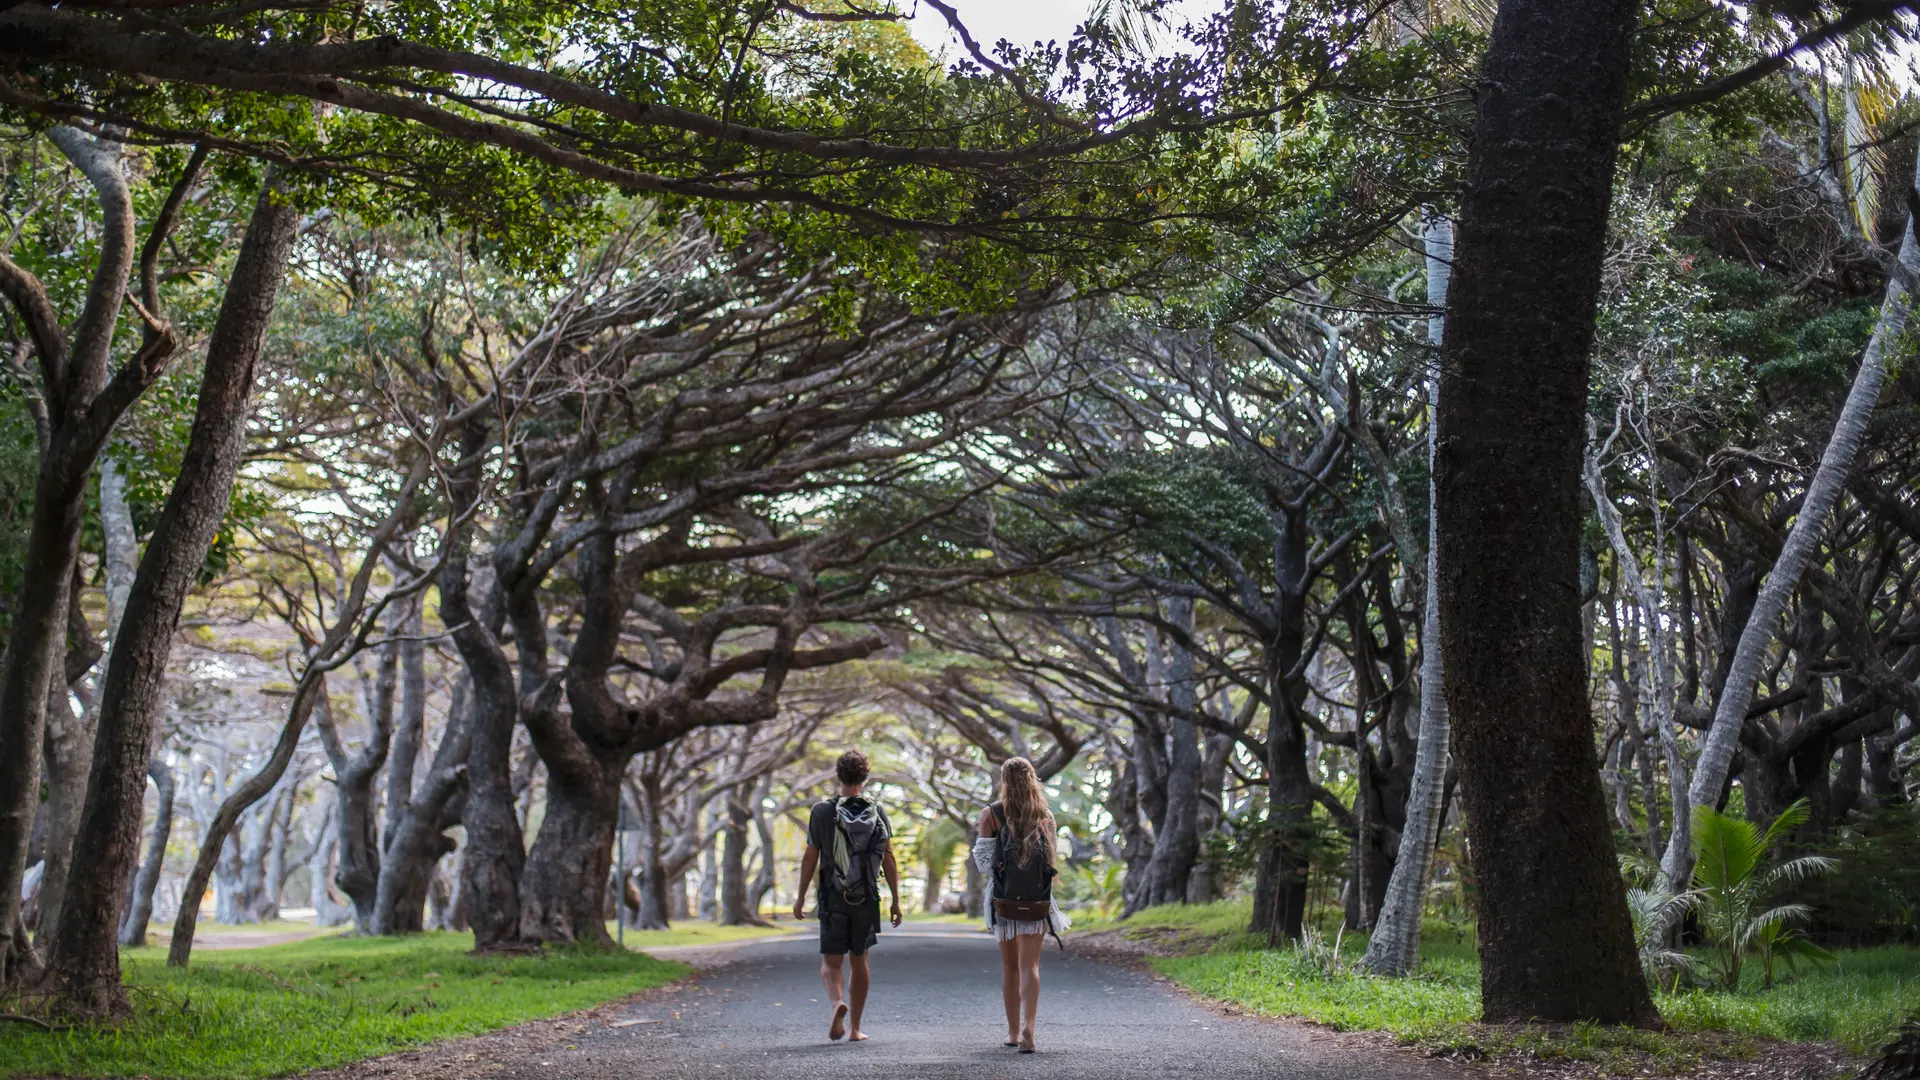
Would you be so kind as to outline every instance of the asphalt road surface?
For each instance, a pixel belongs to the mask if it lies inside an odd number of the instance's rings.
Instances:
[[[997,948],[990,936],[958,928],[909,926],[884,931],[872,955],[874,982],[863,1025],[871,1040],[856,1044],[827,1040],[830,1012],[818,975],[817,939],[811,933],[763,940],[729,951],[687,988],[634,1005],[609,1023],[581,1033],[575,1041],[508,1064],[497,1076],[520,1080],[637,1080],[658,1077],[711,1077],[729,1080],[832,1080],[836,1078],[1042,1080],[1193,1077],[1297,1080],[1443,1080],[1461,1075],[1445,1065],[1370,1046],[1303,1025],[1230,1017],[1195,1003],[1149,975],[1062,953],[1050,943],[1042,964],[1043,987],[1033,1056],[1005,1047]]]

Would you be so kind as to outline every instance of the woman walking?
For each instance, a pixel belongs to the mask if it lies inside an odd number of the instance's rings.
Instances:
[[[1040,984],[1039,961],[1045,933],[1060,934],[1071,922],[1051,901],[1051,880],[1055,875],[1055,824],[1037,775],[1028,759],[1016,757],[1008,759],[1000,769],[1000,800],[983,811],[972,853],[976,865],[990,880],[986,920],[998,939],[1002,962],[1002,988],[1008,1035],[1005,1045],[1029,1054],[1035,1051],[1034,1030]]]

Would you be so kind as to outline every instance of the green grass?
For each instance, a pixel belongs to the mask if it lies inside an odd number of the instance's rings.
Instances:
[[[542,956],[472,957],[469,934],[437,933],[401,938],[369,939],[332,936],[283,945],[200,953],[186,973],[164,967],[164,949],[124,949],[125,978],[137,1004],[133,1017],[115,1027],[89,1026],[49,1033],[15,1023],[0,1025],[0,1076],[148,1076],[242,1080],[331,1067],[448,1037],[472,1034],[581,1009],[671,982],[689,970],[680,964],[631,953],[552,950]]]
[[[1136,932],[1150,928],[1175,928],[1224,939],[1237,937],[1245,932],[1250,920],[1251,902],[1242,900],[1218,902],[1206,905],[1169,905],[1144,909],[1124,921],[1116,917],[1076,916],[1073,929],[1080,932],[1094,932],[1122,929],[1132,936],[1142,936]]]
[[[641,950],[657,947],[721,943],[787,933],[802,928],[790,922],[778,924],[771,927],[749,926],[727,926],[712,922],[688,920],[673,923],[670,929],[643,931],[629,929],[625,933],[625,943],[628,949]],[[618,934],[614,923],[610,920],[606,925],[610,936]]]
[[[1807,968],[1771,989],[1762,988],[1756,963],[1738,994],[1693,990],[1655,995],[1660,1012],[1680,1038],[1592,1028],[1496,1035],[1477,1027],[1479,964],[1469,933],[1437,925],[1423,934],[1423,964],[1410,979],[1384,979],[1344,972],[1328,975],[1290,949],[1270,950],[1242,932],[1249,910],[1245,903],[1147,909],[1124,924],[1129,934],[1147,935],[1181,927],[1216,940],[1204,953],[1153,959],[1152,966],[1194,992],[1259,1013],[1302,1017],[1343,1030],[1380,1030],[1441,1047],[1464,1046],[1578,1057],[1631,1051],[1668,1064],[1705,1053],[1739,1053],[1741,1038],[1832,1042],[1859,1054],[1873,1051],[1889,1039],[1905,1017],[1920,1007],[1920,949],[1895,947],[1844,951],[1833,968]],[[1340,953],[1349,965],[1364,953],[1365,937],[1346,934]]]

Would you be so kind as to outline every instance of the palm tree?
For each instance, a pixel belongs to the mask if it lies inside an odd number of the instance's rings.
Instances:
[[[1713,960],[1726,990],[1738,989],[1744,953],[1761,951],[1771,987],[1773,959],[1779,955],[1828,955],[1790,930],[1790,924],[1804,919],[1811,909],[1801,903],[1765,907],[1777,886],[1830,872],[1836,863],[1825,856],[1802,856],[1767,867],[1768,855],[1779,841],[1806,820],[1810,812],[1804,799],[1788,807],[1762,832],[1751,822],[1717,812],[1709,806],[1695,806],[1692,835],[1694,861],[1691,894],[1705,932],[1715,949]]]

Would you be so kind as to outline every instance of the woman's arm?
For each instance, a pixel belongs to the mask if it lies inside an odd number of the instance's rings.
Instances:
[[[991,807],[987,807],[982,813],[976,827],[977,836],[990,837],[995,835],[997,831],[997,824],[996,817]]]

